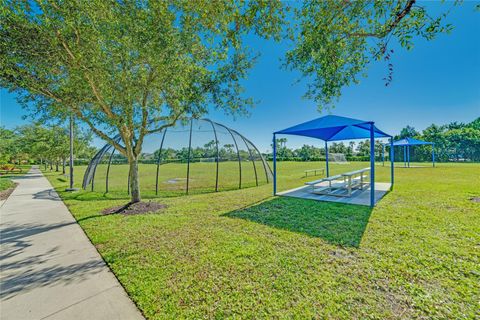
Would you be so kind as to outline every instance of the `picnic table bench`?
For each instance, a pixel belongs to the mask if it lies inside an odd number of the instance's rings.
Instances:
[[[317,174],[317,172],[321,172],[321,174],[324,174],[325,170],[326,169],[309,169],[304,171],[305,173],[305,177],[308,177],[308,173],[313,172],[314,172],[314,176],[318,175]]]
[[[354,188],[358,188],[363,189],[363,187],[369,184],[363,181],[367,176],[363,174],[371,169],[369,168],[365,168],[357,170],[336,175],[316,180],[315,181],[305,182],[305,184],[311,186],[312,188],[311,192],[317,194],[350,197]],[[328,185],[323,185],[324,182],[328,182]],[[339,191],[345,191],[347,192],[338,192]]]

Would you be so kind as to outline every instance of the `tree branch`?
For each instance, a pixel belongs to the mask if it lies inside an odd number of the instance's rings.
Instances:
[[[359,37],[370,37],[383,38],[393,31],[403,18],[409,14],[411,10],[413,5],[415,4],[416,0],[409,0],[403,9],[403,10],[397,13],[394,21],[391,22],[384,31],[379,33],[371,32],[361,33],[363,32],[352,33],[350,33],[346,36]]]
[[[172,121],[169,123],[152,130],[147,131],[147,134],[151,134],[155,133],[160,132],[164,129],[172,126],[175,125],[178,120],[183,113],[184,115],[184,111],[182,109],[182,111],[175,115]],[[169,117],[165,117],[166,120]]]
[[[144,92],[141,104],[142,114],[142,121],[140,130],[139,137],[135,144],[135,152],[137,155],[140,153],[144,138],[144,137],[147,132],[148,117],[147,102],[149,94],[149,85],[153,79],[154,77],[154,72],[152,69],[149,73],[145,86]]]
[[[106,104],[104,100],[101,96],[98,89],[90,75],[87,72],[85,67],[80,64],[71,50],[68,45],[63,39],[59,31],[57,29],[57,36],[68,55],[74,64],[78,66],[82,70],[85,77],[92,90],[94,95],[105,114],[111,119],[115,119],[115,116],[112,111],[110,107]]]
[[[96,128],[94,124],[86,117],[83,115],[79,109],[75,107],[71,107],[76,116],[86,123],[90,128],[93,132],[106,141],[116,148],[118,151],[124,155],[126,155],[126,149],[118,143],[103,132]]]

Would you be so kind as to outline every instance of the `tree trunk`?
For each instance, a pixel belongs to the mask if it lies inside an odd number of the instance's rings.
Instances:
[[[53,163],[54,162],[50,161],[50,171],[54,170],[53,169]]]
[[[57,159],[55,163],[56,169],[55,171],[58,172],[59,170],[59,164]]]
[[[66,170],[65,172],[66,160],[64,157],[62,160],[62,172],[64,176],[66,172]]]
[[[129,161],[129,183],[131,198],[131,203],[135,203],[141,201],[140,189],[138,171],[138,159],[132,157]]]

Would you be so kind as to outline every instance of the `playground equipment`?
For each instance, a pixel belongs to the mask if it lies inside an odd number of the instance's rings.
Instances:
[[[258,148],[248,139],[237,131],[226,126],[208,119],[188,119],[145,138],[143,150],[139,162],[140,187],[143,193],[151,193],[168,195],[173,194],[214,192],[256,186],[270,182],[272,178],[271,170]],[[85,190],[89,185],[92,191],[109,192],[129,192],[128,173],[128,165],[125,157],[117,153],[112,145],[107,144],[92,158],[85,172],[82,186]],[[118,135],[114,140],[121,145],[122,141]]]

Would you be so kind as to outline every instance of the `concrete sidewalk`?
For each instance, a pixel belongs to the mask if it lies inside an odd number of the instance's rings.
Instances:
[[[48,181],[36,167],[26,175],[17,179],[19,185],[0,208],[0,241],[1,245],[0,258],[1,267],[0,282],[0,319],[144,319],[88,239]]]

